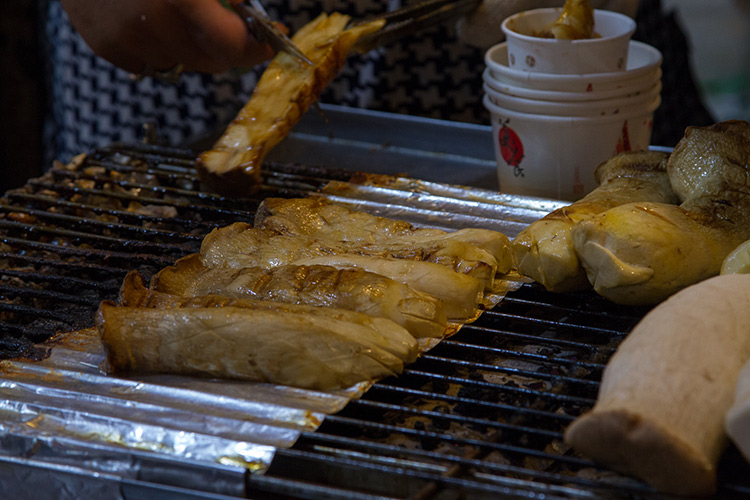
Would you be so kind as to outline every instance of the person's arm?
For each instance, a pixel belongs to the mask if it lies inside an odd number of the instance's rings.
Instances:
[[[261,44],[250,35],[239,17],[233,12],[222,6],[219,0],[62,0],[62,4],[75,28],[96,54],[129,72],[142,73],[151,70],[165,71],[180,64],[185,71],[222,72],[234,67],[252,66],[270,58],[273,54],[269,47]]]

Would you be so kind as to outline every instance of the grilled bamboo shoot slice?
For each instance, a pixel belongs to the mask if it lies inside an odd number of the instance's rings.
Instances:
[[[143,280],[137,272],[131,272],[126,277],[120,291],[121,304],[128,306],[168,309],[178,307],[238,307],[250,310],[274,311],[280,314],[292,313],[331,318],[356,324],[360,328],[359,335],[365,340],[396,356],[406,363],[412,363],[416,358],[418,345],[414,337],[404,329],[388,319],[371,316],[363,313],[337,308],[312,306],[301,304],[287,304],[276,302],[230,297],[212,294],[193,296],[175,295],[146,288]]]
[[[677,203],[677,199],[671,188],[666,171],[667,154],[654,151],[625,152],[598,166],[595,173],[599,186],[579,201],[556,210],[522,230],[513,241],[512,247],[515,264],[519,272],[534,279],[550,291],[559,292],[587,289],[591,286],[573,245],[571,230],[577,223],[616,206],[635,201],[648,201],[666,203]]]
[[[261,183],[261,164],[270,149],[283,139],[342,67],[351,48],[362,36],[375,32],[382,27],[383,21],[361,24],[346,30],[350,17],[338,13],[324,14],[302,27],[291,39],[313,63],[312,67],[302,63],[292,55],[282,51],[277,54],[262,75],[251,97],[211,150],[202,153],[197,162],[197,169],[201,180],[219,192],[230,195],[246,196],[257,190]]]
[[[750,275],[727,275],[712,278],[679,292],[647,314],[622,343],[606,367],[596,403],[592,410],[575,420],[565,433],[565,441],[583,455],[645,480],[660,490],[672,494],[693,496],[710,494],[716,488],[716,465],[727,441],[724,429],[725,416],[732,405],[736,381],[742,367],[750,356]]]
[[[255,216],[255,227],[261,227],[286,235],[307,235],[329,239],[362,243],[368,245],[381,244],[395,244],[429,246],[442,242],[460,242],[478,247],[490,253],[495,259],[497,272],[503,274],[509,271],[513,263],[508,236],[496,231],[478,228],[466,228],[452,232],[448,232],[432,228],[418,228],[405,221],[386,218],[351,209],[343,205],[331,202],[322,197],[293,199],[267,198],[261,203]]]
[[[346,269],[360,269],[382,275],[434,296],[442,301],[449,319],[464,320],[473,317],[477,311],[477,307],[483,296],[483,284],[478,280],[469,276],[454,272],[442,266],[430,262],[414,261],[398,259],[387,259],[353,255],[333,255],[329,256],[302,259],[293,264],[298,265],[323,265]]]
[[[352,254],[389,259],[415,260],[435,263],[460,273],[466,274],[479,280],[489,289],[492,285],[497,267],[495,258],[484,250],[474,245],[454,240],[437,241],[420,244],[416,241],[410,244],[406,241],[377,244],[364,244],[358,241],[346,241],[305,235],[295,236],[281,235],[266,229],[254,228],[245,223],[237,223],[213,231],[204,238],[201,249],[204,264],[211,267],[255,267],[270,268],[291,263],[300,259],[331,255]]]
[[[97,315],[97,327],[106,349],[109,367],[113,372],[173,373],[259,381],[323,390],[331,390],[401,372],[403,365],[416,359],[416,340],[402,328],[389,320],[350,311],[212,296],[192,298],[165,298],[162,293],[156,302],[162,306],[171,303],[172,307],[119,307],[103,301]]]
[[[362,312],[372,316],[389,318],[406,329],[416,337],[441,337],[446,330],[446,315],[442,302],[434,297],[386,277],[358,269],[338,269],[328,266],[284,266],[266,270],[256,267],[235,269],[231,268],[210,268],[203,265],[199,254],[194,254],[178,260],[175,264],[160,271],[151,280],[151,290],[177,295],[196,296],[215,294],[233,297],[338,308]]]

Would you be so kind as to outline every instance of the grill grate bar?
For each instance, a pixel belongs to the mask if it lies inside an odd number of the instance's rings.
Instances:
[[[50,301],[50,303],[63,303],[83,305],[92,307],[96,307],[101,299],[100,297],[88,297],[81,295],[72,295],[53,290],[38,289],[36,288],[0,285],[0,297],[14,297],[45,300]]]
[[[460,359],[447,358],[428,353],[421,355],[422,359],[480,370],[507,374],[545,381],[560,383],[576,384],[580,384],[594,390],[598,388],[598,382],[556,374],[536,371],[523,370],[518,368],[500,366],[473,361],[468,361]],[[474,348],[477,346],[467,346],[467,348]],[[603,369],[604,365],[599,365]]]
[[[3,274],[7,276],[15,276],[33,281],[50,281],[65,287],[69,283],[76,283],[80,289],[87,289],[106,290],[119,289],[122,277],[127,273],[128,269],[112,267],[80,262],[73,262],[47,259],[28,255],[14,254],[7,252],[0,252],[0,259],[4,258],[26,266],[35,266],[43,268],[44,272],[37,273],[25,270],[3,269]],[[46,272],[53,269],[59,274]],[[80,278],[76,276],[88,276],[89,278]],[[104,277],[101,281],[96,277]]]
[[[559,439],[563,437],[561,433],[525,426],[510,424],[504,422],[494,421],[463,415],[458,416],[440,412],[407,407],[400,405],[389,404],[370,400],[354,400],[349,404],[352,406],[361,406],[364,410],[397,411],[409,415],[431,417],[435,420],[446,420],[466,424],[522,433],[544,437],[551,439]]]
[[[132,261],[137,260],[158,265],[170,265],[174,262],[174,258],[166,256],[143,253],[131,253],[92,249],[80,248],[72,246],[63,246],[52,243],[46,243],[37,241],[8,237],[0,235],[0,241],[10,245],[16,246],[20,249],[30,249],[44,251],[63,256],[90,257],[97,257],[105,261],[110,261],[114,259],[120,259],[131,262],[129,268],[132,268]]]
[[[123,246],[147,252],[156,253],[167,251],[184,254],[192,250],[183,244],[160,243],[125,239],[118,237],[114,237],[84,232],[58,228],[53,226],[45,226],[37,224],[28,224],[5,220],[0,219],[0,228],[11,229],[15,229],[26,234],[33,234],[57,237],[75,241],[99,242],[104,243],[122,248]]]
[[[502,355],[509,358],[519,359],[527,361],[532,361],[551,364],[577,366],[596,370],[604,368],[604,364],[577,360],[573,360],[545,354],[539,354],[531,352],[521,352],[511,349],[507,349],[495,347],[476,345],[458,342],[448,339],[444,341],[446,347],[449,346],[457,350],[459,349],[471,351],[483,351],[497,355]]]
[[[59,309],[40,308],[19,304],[7,302],[0,302],[0,309],[6,313],[12,313],[33,318],[43,318],[67,323],[71,321],[70,315]]]
[[[451,404],[473,406],[481,407],[485,409],[498,411],[499,414],[503,412],[512,412],[520,416],[529,417],[537,419],[543,419],[554,422],[556,425],[568,423],[573,420],[573,416],[526,407],[522,407],[491,401],[487,401],[438,393],[406,388],[400,386],[384,384],[382,381],[375,384],[371,390],[367,392],[367,398],[377,398],[377,391],[385,391],[398,395],[404,399],[408,398],[411,399],[420,398],[430,400],[444,401]],[[493,388],[497,387],[488,383],[487,385]]]
[[[474,438],[462,438],[449,434],[421,430],[377,422],[364,421],[339,415],[329,415],[323,424],[335,424],[341,426],[348,426],[380,434],[396,433],[405,435],[419,441],[426,441],[459,447],[460,446],[485,448],[489,451],[498,451],[504,453],[562,462],[579,467],[590,466],[591,462],[580,458],[554,454],[525,447],[485,441]]]
[[[466,332],[476,332],[480,334],[487,334],[495,336],[500,336],[504,339],[511,339],[516,341],[532,343],[542,345],[556,346],[591,351],[593,346],[590,343],[577,340],[569,340],[564,338],[549,336],[545,336],[541,334],[521,332],[513,331],[497,327],[493,325],[489,326],[470,324],[463,327]],[[594,346],[592,350],[601,351],[604,353],[610,354],[614,352],[614,347],[608,346]],[[586,327],[574,327],[578,330]]]
[[[447,382],[453,382],[458,384],[483,386],[494,390],[498,392],[505,392],[514,393],[520,395],[531,396],[542,399],[547,399],[579,405],[592,405],[595,401],[590,398],[583,398],[539,390],[535,390],[522,387],[517,387],[509,385],[501,385],[478,381],[442,374],[436,374],[422,371],[413,369],[405,369],[401,376],[420,377],[428,379],[438,379]]]
[[[553,307],[557,311],[570,313],[579,316],[585,316],[592,320],[601,320],[601,311],[581,309],[581,302],[571,298],[577,305],[569,305],[559,300],[554,300],[556,297],[549,297],[550,294],[544,293],[538,293],[538,297],[534,299],[524,297],[506,296],[503,300],[508,303],[520,305],[544,307]],[[608,310],[607,317],[611,319],[625,321],[632,321],[635,315],[634,311],[624,312]],[[496,310],[487,311],[490,316],[499,314]],[[542,288],[535,285],[529,284],[529,286],[537,289],[541,292]],[[614,334],[622,335],[623,331],[616,329]]]
[[[285,455],[311,453],[311,450],[326,450],[330,453],[322,455],[328,459],[331,454],[338,456],[351,450],[372,461],[382,463],[385,457],[389,458],[394,457],[401,462],[405,459],[414,462],[414,467],[424,470],[431,470],[438,473],[445,471],[452,467],[459,466],[467,469],[472,468],[478,468],[500,474],[512,474],[516,476],[523,476],[536,480],[542,480],[561,483],[574,482],[584,485],[597,485],[593,481],[585,479],[517,466],[500,462],[489,462],[476,457],[463,457],[455,454],[439,453],[414,448],[410,448],[371,441],[366,441],[320,432],[302,434],[298,442],[299,447],[289,450],[278,450],[276,454]],[[593,462],[590,466],[595,467]]]
[[[114,179],[110,176],[92,175],[57,170],[55,174],[60,177],[65,177],[78,180],[90,180],[100,185],[105,184],[115,186],[129,190],[135,190],[141,192],[146,192],[167,197],[178,198],[193,198],[216,203],[220,202],[224,199],[206,192],[187,189],[165,186],[145,184],[126,180],[118,180]],[[151,170],[137,171],[137,173],[152,176],[158,176],[157,171]],[[196,178],[183,177],[184,179],[197,182]],[[160,200],[165,198],[157,198],[143,197],[147,199]],[[101,166],[109,167],[105,163]]]
[[[202,229],[203,232],[207,232],[215,227],[216,223],[178,217],[163,217],[147,214],[129,211],[106,208],[95,205],[62,200],[43,195],[23,193],[17,191],[7,193],[6,197],[12,201],[23,201],[45,206],[49,209],[51,207],[72,209],[78,211],[80,210],[93,213],[97,215],[105,215],[115,217],[119,219],[135,220],[142,223],[174,225],[185,227],[191,229]],[[10,207],[12,210],[16,207]]]
[[[292,449],[277,450],[277,456],[286,459],[291,458],[311,463],[312,468],[324,462],[334,468],[345,462],[349,467],[366,468],[382,472],[387,469],[390,474],[410,474],[430,482],[443,482],[448,476],[458,480],[467,491],[482,489],[488,485],[479,479],[491,480],[494,485],[503,484],[514,489],[505,491],[505,498],[537,497],[528,490],[555,492],[566,498],[601,498],[589,492],[581,491],[571,485],[593,488],[602,488],[602,483],[588,477],[557,473],[498,462],[490,462],[481,458],[476,449],[471,450],[475,455],[469,457],[395,446],[369,441],[358,441],[322,432],[304,434],[298,442],[299,446]],[[650,492],[646,486],[634,482],[622,490],[622,496],[627,497],[626,489],[632,492]],[[408,498],[432,498],[431,494],[416,494]],[[594,463],[587,463],[594,470],[598,470]],[[458,479],[458,475],[464,475],[464,479]],[[494,490],[493,494],[498,495],[500,491]]]
[[[120,288],[113,282],[102,282],[79,278],[71,276],[63,276],[46,273],[22,271],[9,269],[3,271],[3,276],[16,277],[29,282],[51,282],[62,288],[78,290],[87,289],[109,291]]]
[[[243,218],[247,220],[252,220],[253,213],[250,213],[246,210],[241,210],[226,208],[219,206],[212,206],[173,199],[166,199],[147,197],[136,194],[122,193],[72,186],[63,186],[40,180],[30,180],[29,185],[35,188],[62,191],[69,194],[95,196],[103,196],[121,201],[136,202],[143,204],[160,205],[164,205],[203,214],[207,213],[212,214],[219,214],[226,217],[234,217]]]
[[[80,227],[85,226],[95,227],[108,230],[134,234],[140,236],[146,235],[155,236],[159,236],[170,239],[200,241],[204,238],[202,235],[150,228],[127,224],[119,224],[97,220],[86,217],[74,216],[66,214],[51,212],[45,210],[21,208],[19,207],[12,208],[6,205],[0,204],[0,210],[30,215],[40,220],[60,222]],[[122,239],[122,235],[118,238]]]
[[[593,332],[610,336],[621,336],[622,332],[614,329],[604,328],[583,324],[577,324],[562,320],[551,320],[544,318],[534,317],[530,317],[522,315],[495,311],[492,318],[501,321],[511,321],[522,322],[539,325],[546,327],[560,327],[574,329],[581,329],[588,332]]]
[[[266,498],[279,500],[288,499],[321,500],[400,500],[396,497],[363,493],[349,489],[335,488],[289,478],[279,478],[257,475],[251,475],[248,479],[248,484],[251,489],[274,495]],[[255,497],[260,499],[265,497]]]

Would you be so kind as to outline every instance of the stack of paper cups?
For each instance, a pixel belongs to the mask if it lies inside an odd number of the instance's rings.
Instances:
[[[636,24],[626,16],[605,11],[595,11],[595,28],[600,37],[586,40],[559,40],[529,36],[514,30],[532,30],[531,26],[547,24],[559,16],[560,9],[538,9],[511,17],[502,24],[508,41],[488,49],[485,58],[483,103],[491,114],[500,188],[502,192],[567,200],[578,199],[596,187],[593,171],[599,164],[622,151],[647,149],[650,143],[654,112],[661,102],[661,55],[658,50],[645,44],[629,40]]]

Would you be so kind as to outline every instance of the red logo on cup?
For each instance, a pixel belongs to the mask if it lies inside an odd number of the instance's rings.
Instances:
[[[524,157],[524,150],[522,142],[520,138],[514,130],[508,126],[509,119],[502,122],[498,135],[498,141],[501,155],[505,162],[514,169],[514,176],[523,176],[523,169],[519,166]]]
[[[623,124],[621,135],[616,146],[616,151],[618,154],[626,151],[630,151],[631,149],[629,134],[628,129],[628,122],[626,119]]]

